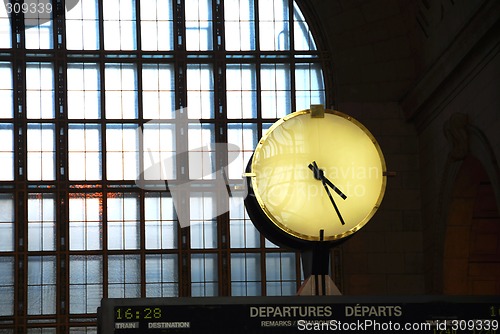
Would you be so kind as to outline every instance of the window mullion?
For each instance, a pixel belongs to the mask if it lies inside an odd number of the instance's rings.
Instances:
[[[65,1],[53,1],[52,5],[55,10],[52,15],[52,19],[55,25],[53,37],[53,45],[59,50],[65,50],[66,48],[64,35],[65,27]]]
[[[14,246],[16,251],[15,272],[15,280],[14,285],[15,289],[14,302],[14,315],[16,323],[18,329],[25,329],[28,303],[27,304],[28,288],[28,275],[27,271],[28,265],[27,246],[23,245],[26,238],[25,232],[27,228],[27,199],[26,190],[16,192],[18,193],[14,196],[16,205],[16,220],[21,223],[16,224],[16,233],[15,244]]]
[[[260,22],[259,15],[259,0],[254,0],[254,14],[255,22],[254,26],[255,30],[255,49],[257,54],[259,55],[260,53],[260,29],[259,20]]]
[[[140,59],[141,58],[142,52],[142,43],[141,24],[141,20],[140,1],[135,0],[135,20],[136,40],[136,49],[138,53]],[[142,62],[137,62],[140,63]]]
[[[225,51],[225,44],[224,21],[224,9],[223,5],[220,0],[213,0],[212,6],[214,15],[212,17],[214,22],[213,27],[213,33],[214,37],[213,39],[215,44],[214,46],[214,50],[219,51]]]
[[[185,41],[186,35],[185,12],[185,4],[184,0],[177,0],[174,6],[174,57],[176,61],[174,62],[175,82],[175,124],[176,152],[188,152],[188,130],[187,101],[187,90],[186,75],[187,67],[185,59],[186,52]],[[180,234],[178,274],[179,286],[179,297],[186,297],[191,295],[191,268],[190,270],[191,257],[189,248],[190,232],[188,228],[181,228],[179,234]],[[176,154],[176,182],[188,182],[188,173],[189,167],[187,159],[187,154]],[[176,205],[177,212],[180,208],[187,215],[189,215],[189,194],[176,194],[180,201]],[[176,221],[179,222],[179,216]]]
[[[68,179],[67,175],[69,170],[68,155],[68,143],[67,132],[68,124],[67,119],[68,119],[66,95],[67,89],[66,77],[67,67],[65,63],[57,61],[54,64],[54,73],[55,71],[54,79],[56,80],[55,85],[56,90],[54,98],[55,115],[56,131],[56,152],[59,152],[56,156],[56,180],[64,183],[65,187]]]
[[[25,50],[25,31],[24,16],[21,11],[17,12],[13,12],[11,15],[11,22],[13,27],[12,32],[13,38],[13,42],[12,44],[15,49],[20,50]]]
[[[185,13],[185,4],[184,0],[177,0],[174,7],[174,51],[180,52],[185,51],[186,37]],[[179,58],[181,57],[176,57]]]
[[[291,55],[293,56],[295,49],[295,42],[294,44],[295,38],[294,39],[295,34],[294,29],[295,28],[294,19],[294,0],[287,0],[288,2],[288,12],[289,30],[288,39],[289,39],[288,43],[290,48],[288,49],[291,51]]]
[[[99,45],[99,50],[102,52],[100,53],[101,59],[101,63],[102,65],[103,55],[102,51],[104,50],[104,17],[103,19],[104,13],[104,8],[103,1],[97,1],[98,15],[98,25]]]
[[[290,112],[297,111],[296,100],[297,98],[295,88],[295,59],[294,52],[295,48],[294,41],[294,0],[288,0],[288,19],[289,33],[287,37],[288,39],[289,50],[290,60],[289,58],[290,64],[290,96],[291,102],[290,104],[291,108]]]
[[[27,186],[26,182],[27,164],[27,137],[26,133],[27,129],[26,112],[26,65],[24,53],[19,52],[19,57],[15,57],[12,62],[13,88],[14,146],[14,176],[15,184],[14,197],[15,221],[14,244],[13,246],[15,262],[14,269],[14,306],[13,310],[16,328],[24,329],[27,310],[27,251],[26,239],[27,219]],[[24,21],[19,16],[13,14],[12,21],[14,24],[13,32],[17,39],[15,46],[19,48],[24,45],[24,40],[19,38],[23,35],[22,27],[18,26]]]
[[[67,244],[69,240],[69,226],[65,223],[69,221],[68,210],[68,180],[69,165],[68,158],[68,140],[67,136],[68,130],[68,120],[67,89],[67,63],[57,58],[53,66],[54,70],[55,90],[54,98],[55,134],[56,139],[55,143],[56,147],[55,165],[56,171],[55,178],[58,185],[56,192],[57,209],[55,212],[56,234],[56,250],[57,254],[56,269],[57,274],[56,279],[57,288],[56,295],[56,306],[57,314],[65,315],[64,319],[67,319],[66,315],[68,315],[70,302],[69,297],[69,248]]]

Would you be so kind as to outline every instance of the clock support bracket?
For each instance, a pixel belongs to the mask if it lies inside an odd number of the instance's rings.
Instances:
[[[330,264],[330,246],[322,243],[323,239],[324,231],[320,229],[320,243],[316,244],[313,248],[304,250],[301,251],[301,256],[303,272],[305,280],[299,289],[298,295],[341,295],[340,291],[335,284],[329,274]]]

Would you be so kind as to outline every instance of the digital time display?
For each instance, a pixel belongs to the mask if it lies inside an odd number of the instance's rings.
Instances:
[[[152,333],[163,333],[167,330],[188,329],[192,326],[186,315],[179,315],[176,310],[164,305],[154,305],[148,304],[138,305],[124,304],[113,307],[113,322],[114,334],[125,333]]]
[[[162,307],[155,306],[151,307],[131,307],[124,306],[120,307],[116,307],[114,311],[114,315],[115,315],[114,319],[119,322],[124,321],[124,322],[129,321],[155,320],[162,320],[164,317],[164,311]]]
[[[354,333],[359,332],[380,333],[387,332],[443,334],[500,334],[500,296],[327,296],[291,296],[287,297],[224,297],[103,299],[98,310],[98,334],[145,334],[192,333],[196,334],[223,333],[288,334],[310,332],[339,332]]]

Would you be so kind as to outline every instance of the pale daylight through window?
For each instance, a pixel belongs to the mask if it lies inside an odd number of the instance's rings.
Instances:
[[[299,255],[275,246],[258,233],[246,214],[243,203],[242,174],[259,139],[276,120],[293,111],[309,108],[311,104],[333,104],[323,70],[325,59],[312,34],[299,1],[282,0],[78,0],[69,10],[61,1],[51,0],[50,19],[27,19],[20,13],[7,14],[4,5],[0,5],[0,266],[0,333],[96,333],[96,312],[102,297],[240,296],[295,294],[301,282]]]

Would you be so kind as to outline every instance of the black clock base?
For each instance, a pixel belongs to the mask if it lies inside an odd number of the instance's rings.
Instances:
[[[298,291],[298,295],[341,295],[341,293],[329,275],[330,267],[330,247],[318,243],[316,246],[310,249],[301,251],[301,257],[303,274],[306,279]]]
[[[331,296],[335,295],[340,296],[342,294],[333,281],[329,275],[312,275],[306,279],[298,290],[297,295],[302,296]]]
[[[320,244],[310,249],[302,250],[301,253],[302,268],[304,277],[308,277],[312,275],[328,275],[330,271],[330,247]]]

